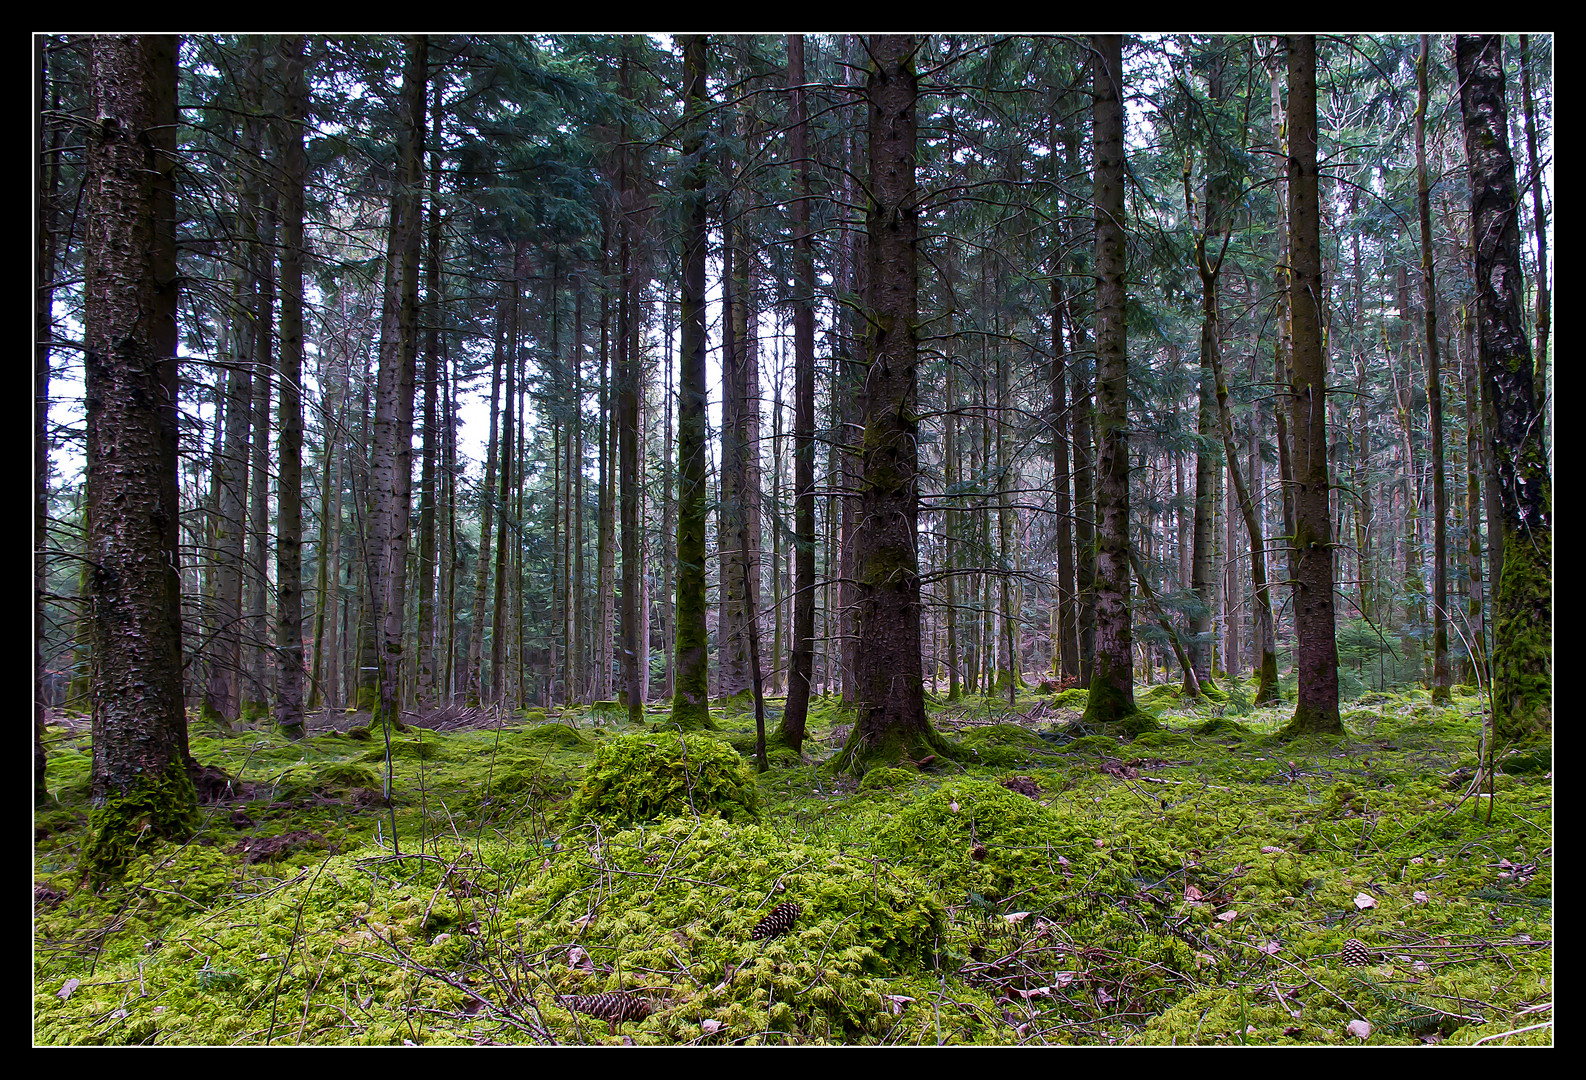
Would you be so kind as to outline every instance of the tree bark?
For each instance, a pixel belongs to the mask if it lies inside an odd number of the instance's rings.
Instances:
[[[281,324],[278,468],[277,610],[276,641],[276,724],[289,739],[301,738],[304,733],[303,711],[302,540],[302,489],[301,466],[303,427],[301,392],[303,348],[304,254],[304,192],[307,168],[302,130],[307,116],[304,38],[284,38],[280,45],[285,77],[284,118],[277,130],[282,162],[281,216],[282,238],[280,282]],[[319,562],[325,562],[322,520]]]
[[[1338,706],[1339,691],[1335,632],[1334,589],[1325,403],[1326,360],[1321,337],[1321,302],[1322,294],[1315,88],[1315,37],[1288,37],[1288,198],[1290,287],[1288,292],[1293,338],[1290,396],[1293,438],[1292,453],[1295,525],[1294,547],[1295,619],[1297,640],[1298,700],[1295,715],[1284,730],[1288,733],[1343,733]]]
[[[678,430],[680,477],[677,548],[678,570],[674,689],[672,723],[685,730],[715,727],[709,712],[706,624],[705,539],[707,476],[706,435],[706,211],[705,190],[708,167],[704,157],[708,102],[706,83],[706,38],[692,34],[684,38],[686,129],[683,148],[684,219],[680,305],[682,314]],[[630,699],[630,710],[641,706]]]
[[[918,193],[916,186],[917,39],[906,36],[876,36],[867,43],[873,62],[867,81],[870,178],[867,223],[868,365],[858,403],[863,425],[859,519],[855,544],[857,606],[855,672],[858,718],[844,747],[833,760],[834,768],[860,774],[877,765],[952,753],[929,723],[924,708],[917,528],[918,508],[917,273]]]
[[[399,722],[411,485],[412,422],[417,346],[418,271],[421,240],[422,153],[427,99],[428,38],[421,35],[409,41],[404,68],[399,155],[400,172],[393,189],[388,252],[391,285],[383,304],[376,414],[371,465],[374,512],[371,519],[372,573],[370,596],[375,600],[375,629],[378,648],[378,718],[383,724]]]
[[[87,225],[85,231],[85,383],[89,558],[93,637],[91,815],[79,865],[91,880],[119,874],[138,846],[153,837],[181,838],[192,825],[196,807],[183,699],[180,582],[177,560],[179,527],[175,197],[178,42],[171,36],[101,37],[89,41],[89,73],[95,122],[87,134]]]
[[[1129,523],[1129,453],[1128,446],[1124,205],[1124,119],[1122,97],[1122,37],[1102,34],[1093,40],[1095,105],[1093,110],[1096,309],[1097,404],[1096,523],[1094,668],[1083,722],[1100,725],[1123,720],[1137,713],[1133,692],[1133,655]]]
[[[800,751],[805,732],[813,664],[815,594],[814,387],[814,270],[810,231],[810,185],[804,83],[804,38],[799,34],[788,38],[789,62],[788,80],[791,96],[789,158],[797,170],[799,195],[793,205],[796,294],[794,301],[795,405],[794,427],[795,547],[795,586],[788,696],[778,738],[796,752]]]
[[[1518,195],[1513,160],[1509,148],[1501,37],[1460,35],[1455,43],[1470,182],[1478,336],[1484,386],[1492,406],[1488,437],[1497,474],[1504,556],[1495,603],[1492,672],[1496,735],[1500,743],[1545,744],[1551,741],[1551,577],[1551,480],[1541,432],[1541,410],[1535,394],[1531,345],[1525,331],[1522,276],[1519,262]]]

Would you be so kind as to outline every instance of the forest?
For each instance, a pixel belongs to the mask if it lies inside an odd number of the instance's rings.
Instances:
[[[34,1041],[35,1045],[1552,1045],[1552,35],[685,35],[34,35]]]

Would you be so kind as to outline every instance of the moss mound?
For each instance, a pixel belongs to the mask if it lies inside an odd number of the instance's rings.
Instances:
[[[1172,747],[1187,744],[1191,738],[1182,732],[1165,730],[1147,732],[1136,737],[1132,742],[1132,747],[1149,749]]]
[[[1176,684],[1169,683],[1153,685],[1138,699],[1145,704],[1157,705],[1176,704],[1184,698],[1182,687]]]
[[[1064,708],[1074,708],[1082,710],[1087,706],[1089,695],[1088,689],[1070,688],[1059,693],[1052,699],[1052,703],[1055,707]]]
[[[1201,736],[1224,737],[1243,737],[1251,734],[1251,730],[1241,723],[1222,717],[1215,717],[1196,726],[1193,730],[1196,735]]]
[[[1005,723],[972,728],[960,734],[960,743],[966,754],[964,761],[999,768],[1006,768],[1026,765],[1042,753],[1051,751],[1049,745],[1039,735],[1018,724]]]
[[[674,816],[716,815],[731,821],[752,820],[758,816],[758,795],[753,774],[738,753],[727,743],[711,734],[658,732],[622,736],[599,747],[568,810],[577,817],[593,817],[629,823]]]
[[[589,749],[595,746],[595,741],[589,736],[565,723],[557,722],[550,722],[531,727],[523,732],[523,738],[531,743],[548,744],[565,749]]]
[[[859,788],[866,791],[879,790],[889,790],[909,785],[917,778],[918,774],[907,769],[892,767],[882,767],[869,771],[860,783]]]
[[[1070,741],[1064,748],[1065,752],[1074,753],[1105,755],[1116,754],[1120,748],[1119,740],[1113,736],[1093,734],[1080,736]]]

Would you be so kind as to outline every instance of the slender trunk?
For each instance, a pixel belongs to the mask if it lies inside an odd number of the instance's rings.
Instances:
[[[815,586],[814,395],[814,274],[809,205],[811,193],[805,115],[803,36],[789,36],[789,85],[792,97],[788,154],[799,173],[799,196],[794,203],[796,297],[794,303],[795,401],[794,425],[795,549],[796,576],[794,587],[793,637],[788,698],[778,738],[800,752],[805,731],[813,665]]]
[[[302,130],[307,114],[304,38],[284,38],[280,44],[285,76],[285,117],[278,130],[283,169],[281,199],[282,231],[281,272],[280,433],[277,454],[279,481],[277,508],[279,527],[277,550],[276,723],[289,739],[303,735],[302,530],[301,462],[303,425],[301,390],[303,346],[303,318],[304,192],[307,170]],[[321,541],[317,560],[324,565],[324,545]]]
[[[1321,337],[1321,270],[1315,86],[1315,37],[1288,37],[1288,194],[1291,283],[1289,293],[1293,335],[1291,395],[1295,518],[1295,619],[1297,639],[1298,701],[1295,716],[1286,729],[1289,733],[1341,732],[1335,622],[1325,398],[1326,361]]]
[[[477,708],[488,698],[484,691],[482,645],[485,632],[485,608],[490,572],[498,439],[498,424],[502,369],[507,350],[506,343],[511,322],[510,305],[515,301],[516,283],[514,279],[506,284],[514,291],[503,298],[497,314],[496,344],[493,356],[489,429],[484,481],[479,490],[481,526],[476,567],[476,578],[465,675],[465,703],[472,708]]]
[[[423,138],[427,100],[428,37],[420,35],[409,41],[403,79],[400,159],[401,171],[393,193],[388,254],[392,283],[383,305],[377,406],[371,466],[375,508],[370,532],[373,549],[371,595],[375,602],[374,635],[378,643],[378,717],[384,725],[399,722],[411,484],[412,421],[417,347],[418,268],[422,236],[420,225]]]
[[[421,464],[418,574],[418,661],[416,703],[421,708],[433,708],[437,703],[435,639],[437,537],[436,532],[436,472],[439,455],[440,422],[438,415],[439,348],[440,324],[443,314],[440,273],[441,253],[441,226],[438,200],[442,87],[437,82],[432,123],[429,169],[428,232],[425,273],[425,350],[423,413],[423,450]]]
[[[1542,187],[1542,173],[1538,155],[1537,134],[1529,58],[1529,34],[1520,34],[1520,65],[1524,114],[1535,237],[1537,247],[1536,306],[1535,397],[1540,406],[1543,439],[1551,438],[1552,430],[1548,406],[1548,345],[1550,329],[1551,298],[1548,277],[1546,218]],[[1549,441],[1549,458],[1551,462],[1551,445]]]
[[[1095,623],[1094,666],[1084,719],[1087,724],[1115,722],[1136,713],[1132,676],[1133,645],[1129,553],[1129,467],[1125,320],[1124,169],[1124,116],[1122,100],[1122,37],[1102,34],[1094,39],[1094,194],[1096,299],[1097,425],[1096,496],[1098,524],[1095,565]]]
[[[1448,651],[1447,605],[1447,526],[1448,504],[1444,474],[1442,398],[1430,202],[1430,190],[1425,151],[1425,124],[1429,98],[1428,86],[1429,36],[1421,35],[1418,69],[1418,103],[1415,134],[1422,263],[1421,285],[1425,327],[1428,393],[1430,416],[1434,540],[1433,591],[1433,676],[1431,689],[1433,702],[1449,701],[1451,678]]]
[[[684,216],[681,295],[682,332],[679,420],[680,493],[677,545],[678,581],[674,692],[672,722],[685,730],[714,727],[709,711],[706,621],[705,538],[707,476],[705,355],[706,351],[706,251],[707,239],[705,190],[708,168],[704,155],[707,129],[706,38],[692,35],[684,38],[686,111],[683,162]]]

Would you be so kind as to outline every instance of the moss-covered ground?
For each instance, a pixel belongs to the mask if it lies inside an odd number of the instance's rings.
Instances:
[[[1373,694],[1345,705],[1346,737],[1280,742],[1292,705],[1252,710],[1253,686],[1223,682],[1227,700],[1184,702],[1172,687],[1136,691],[1160,727],[1131,739],[1077,729],[1084,691],[989,702],[973,697],[933,711],[933,723],[966,752],[929,770],[875,769],[860,783],[819,770],[853,722],[832,700],[813,701],[804,757],[782,749],[765,775],[752,771],[753,712],[719,711],[720,733],[669,733],[664,705],[634,728],[621,711],[572,709],[425,728],[422,716],[392,737],[389,807],[383,731],[318,732],[297,743],[260,729],[193,737],[193,755],[242,781],[231,800],[204,805],[192,839],[133,850],[124,877],[94,892],[77,873],[87,820],[88,730],[55,725],[48,732],[50,804],[36,811],[33,1038],[41,1044],[1348,1044],[1550,1044],[1552,1040],[1552,780],[1549,760],[1516,757],[1485,794],[1468,797],[1481,728],[1478,699],[1457,693],[1451,707],[1434,707],[1425,693]],[[590,997],[614,992],[645,1002],[647,1015],[609,1023]],[[754,937],[762,919],[789,903],[799,909],[786,933]],[[1365,965],[1346,965],[1343,944],[1353,937],[1369,950]]]

